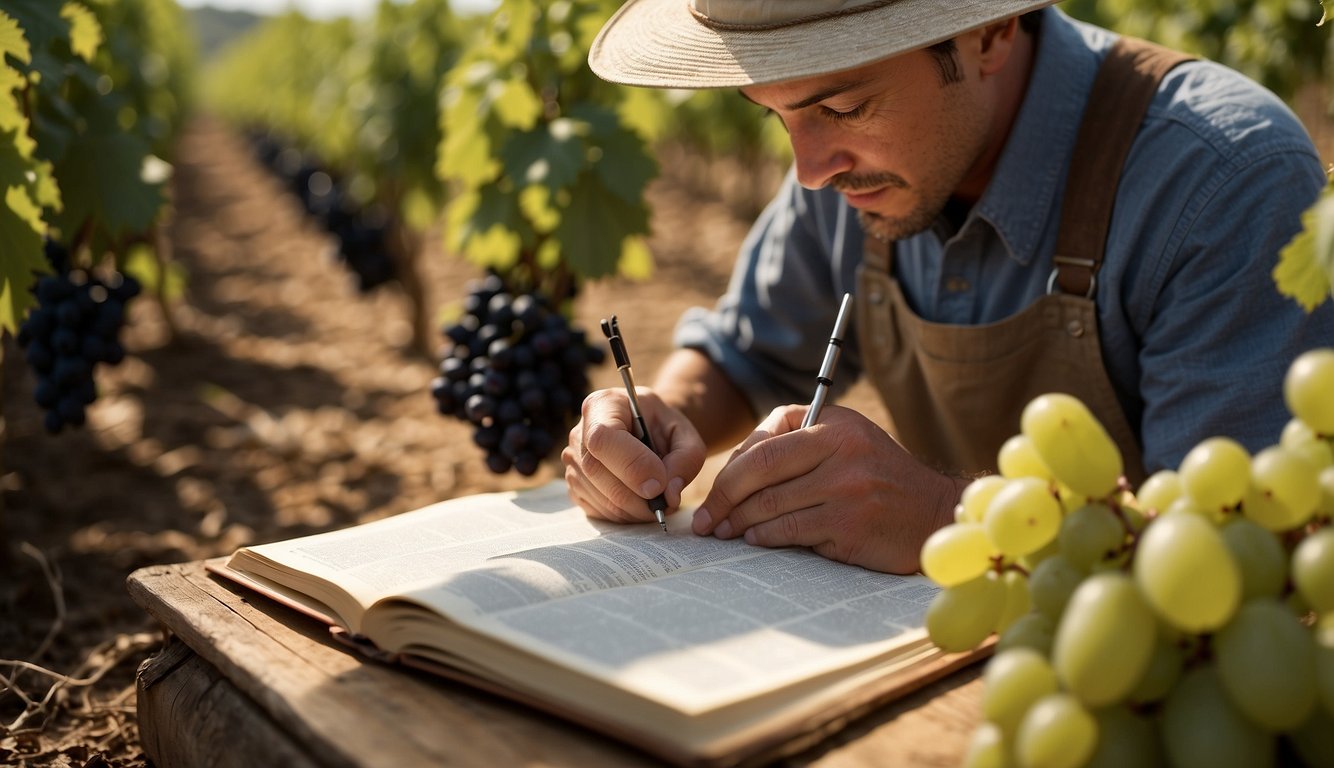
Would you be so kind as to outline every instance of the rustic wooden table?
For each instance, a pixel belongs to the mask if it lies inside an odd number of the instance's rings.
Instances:
[[[163,651],[140,667],[138,679],[138,710],[143,748],[158,768],[207,765],[218,768],[266,765],[365,768],[369,766],[563,766],[589,768],[662,765],[656,759],[563,720],[447,680],[362,659],[331,640],[325,625],[209,575],[198,562],[141,569],[130,576],[128,586],[133,598],[166,628],[169,639]],[[978,716],[980,665],[974,664],[869,714],[812,748],[779,761],[776,765],[850,768],[858,766],[958,766]]]

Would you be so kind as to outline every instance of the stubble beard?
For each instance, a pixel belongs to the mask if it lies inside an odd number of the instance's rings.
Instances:
[[[948,193],[923,195],[921,190],[913,187],[899,175],[891,172],[851,176],[840,176],[831,181],[832,186],[840,192],[853,192],[876,189],[893,189],[906,191],[913,197],[912,207],[903,215],[891,216],[867,210],[857,210],[858,219],[865,233],[883,242],[898,240],[910,237],[926,230],[932,226],[948,200]]]

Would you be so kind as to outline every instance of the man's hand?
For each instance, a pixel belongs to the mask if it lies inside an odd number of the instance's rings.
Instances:
[[[682,489],[699,474],[706,456],[705,446],[698,432],[682,412],[665,404],[652,390],[641,387],[637,389],[638,402],[656,448],[664,453],[658,457],[639,440],[627,393],[622,389],[606,389],[593,392],[583,402],[581,419],[571,430],[568,444],[561,454],[570,498],[590,516],[618,522],[649,522],[654,518],[645,501],[665,491],[670,511],[679,508]]]
[[[805,546],[828,558],[880,571],[907,573],[918,571],[920,547],[931,532],[953,520],[953,509],[967,480],[942,475],[922,465],[877,425],[851,409],[833,406],[824,409],[819,424],[800,430],[806,406],[786,406],[774,410],[732,454],[694,518],[692,527],[696,534],[730,538],[743,535],[748,542],[762,546]]]

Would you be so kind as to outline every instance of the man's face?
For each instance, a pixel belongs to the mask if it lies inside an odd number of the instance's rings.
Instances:
[[[986,184],[980,165],[990,140],[991,104],[965,59],[960,81],[945,83],[934,53],[916,51],[846,72],[741,89],[744,96],[777,114],[787,128],[794,153],[798,181],[810,190],[832,185],[857,212],[866,231],[879,238],[894,241],[929,228],[952,194],[974,201]]]

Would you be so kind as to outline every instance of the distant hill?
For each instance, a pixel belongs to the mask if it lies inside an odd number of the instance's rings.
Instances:
[[[206,63],[222,47],[268,17],[244,11],[218,9],[210,6],[188,9],[188,17],[194,29],[199,46],[199,62]]]

